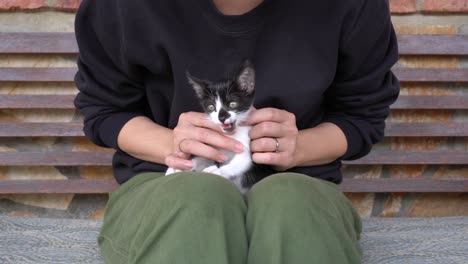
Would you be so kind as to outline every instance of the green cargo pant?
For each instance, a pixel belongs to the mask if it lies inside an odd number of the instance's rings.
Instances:
[[[361,263],[361,252],[358,242],[361,231],[361,220],[348,200],[333,183],[299,174],[291,173],[279,173],[266,178],[257,183],[244,198],[233,183],[219,176],[205,173],[182,172],[165,177],[162,173],[142,173],[132,178],[111,193],[104,215],[104,222],[98,238],[98,243],[104,260],[109,264],[128,263],[185,264],[305,264],[309,263],[332,264]]]

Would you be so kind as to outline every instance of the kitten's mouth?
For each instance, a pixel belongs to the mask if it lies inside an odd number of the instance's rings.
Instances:
[[[229,133],[234,131],[235,127],[235,123],[228,123],[226,124],[222,124],[222,128],[224,132],[228,132]]]

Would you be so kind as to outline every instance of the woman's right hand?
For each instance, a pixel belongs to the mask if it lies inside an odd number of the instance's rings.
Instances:
[[[173,148],[172,154],[166,156],[165,161],[166,165],[173,168],[183,170],[188,170],[192,169],[192,163],[190,159],[191,155],[199,156],[213,161],[222,162],[226,161],[227,157],[220,151],[214,148],[223,149],[237,153],[241,153],[244,147],[241,143],[224,135],[220,127],[207,119],[207,114],[195,112],[187,112],[180,115],[177,126],[173,130]]]

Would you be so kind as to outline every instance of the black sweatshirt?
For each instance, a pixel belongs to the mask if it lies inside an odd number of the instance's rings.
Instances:
[[[84,133],[95,144],[116,149],[113,159],[114,176],[120,184],[140,172],[165,171],[167,166],[141,160],[127,154],[117,146],[117,136],[123,125],[135,116],[146,116],[162,126],[174,128],[182,112],[202,110],[185,76],[186,70],[198,78],[213,80],[225,78],[246,58],[251,60],[256,69],[256,108],[273,107],[295,113],[298,130],[315,127],[322,122],[334,122],[344,133],[349,144],[346,153],[333,162],[325,165],[293,168],[289,170],[338,183],[342,181],[341,160],[355,160],[369,153],[373,145],[384,137],[385,118],[389,115],[389,105],[395,101],[399,93],[399,82],[389,70],[398,58],[397,42],[386,0],[335,0],[317,1],[295,0],[266,0],[249,12],[238,16],[226,16],[218,11],[211,0],[84,0],[76,14],[75,29],[80,54],[77,62],[79,70],[74,79],[79,90],[74,103],[84,117]]]

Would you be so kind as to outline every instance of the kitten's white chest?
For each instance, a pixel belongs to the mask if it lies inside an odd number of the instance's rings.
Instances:
[[[232,135],[227,135],[227,136],[236,140],[240,142],[246,147],[250,150],[250,140],[249,133],[251,129],[251,126],[239,126],[236,130],[236,132]]]

